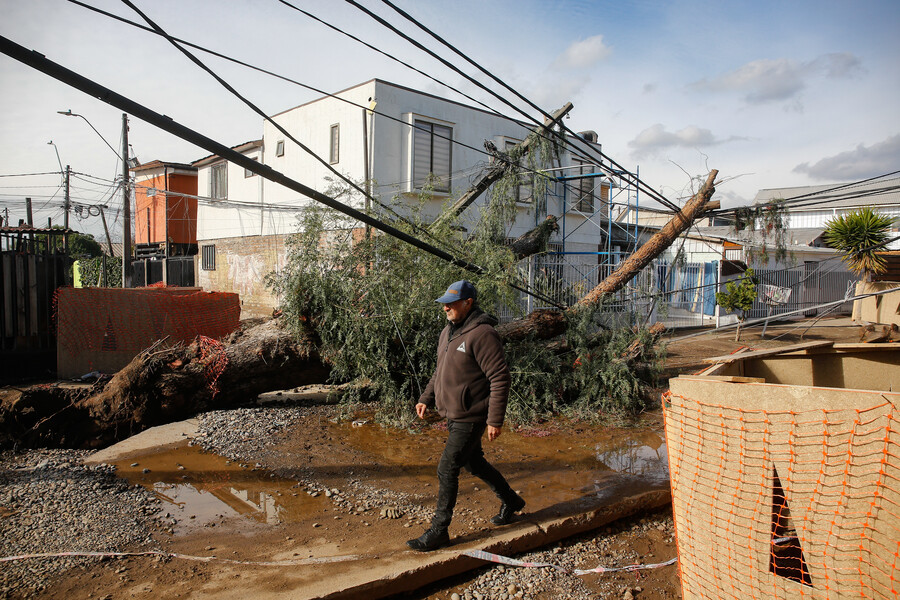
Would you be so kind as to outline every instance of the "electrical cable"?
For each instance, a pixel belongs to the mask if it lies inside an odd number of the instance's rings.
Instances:
[[[460,268],[476,273],[484,273],[483,268],[433,246],[365,213],[339,202],[332,198],[281,173],[269,166],[258,162],[177,122],[171,118],[158,113],[48,59],[42,54],[28,49],[0,35],[0,52],[22,63],[89,95],[99,99],[156,127],[207,150],[212,153],[345,214],[350,217],[369,225]],[[566,308],[554,301],[545,298],[512,282],[507,281],[510,287],[546,301],[559,308]]]
[[[402,16],[438,41],[526,103],[532,108],[538,111],[546,118],[551,118],[549,114],[516,90],[430,29],[388,0],[381,0]],[[634,174],[637,184],[642,184],[646,186],[645,192],[677,213],[679,208],[653,189],[645,184]],[[524,112],[502,99],[472,78],[457,70],[457,72],[486,91],[493,95],[527,117],[532,118]],[[609,157],[591,146],[586,146],[593,151],[597,151],[601,159],[606,158],[610,163],[619,169],[633,175]],[[562,128],[572,134],[575,139],[582,140],[580,136],[561,122]],[[353,0],[344,0],[377,19],[370,12],[362,8]],[[444,61],[428,50],[424,50],[439,60]],[[405,36],[401,36],[415,45],[420,46]],[[597,166],[603,168],[602,164]]]
[[[361,105],[346,99],[291,79],[252,65],[181,39],[174,38],[183,44],[251,69],[258,71],[294,84],[357,107],[368,109]],[[77,0],[68,0],[71,2],[82,7],[156,35],[162,34],[150,28],[135,22],[91,6]],[[391,115],[373,109],[375,114],[395,121],[403,125],[410,126],[410,124]],[[450,139],[450,142],[473,150],[489,156],[493,156],[482,149]],[[423,231],[434,241],[448,247],[442,240],[435,239],[427,229]],[[499,116],[522,125],[520,122],[493,111]],[[516,165],[521,170],[527,172],[532,170]],[[327,25],[329,25],[323,21],[311,15],[309,16]],[[433,134],[437,137],[444,138],[439,134]],[[498,157],[503,160],[503,155]],[[417,228],[422,232],[422,228]]]

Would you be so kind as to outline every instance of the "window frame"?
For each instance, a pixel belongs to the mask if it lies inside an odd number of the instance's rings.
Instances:
[[[249,178],[255,176],[256,174],[255,172],[245,167],[244,170],[244,179]],[[256,157],[251,157],[251,159],[257,162],[258,162],[258,158]]]
[[[201,270],[210,271],[216,271],[216,244],[206,244],[201,246]]]
[[[337,164],[340,160],[340,123],[330,125],[329,146],[329,164]]]
[[[419,190],[424,189],[429,179],[433,184],[433,192],[448,194],[452,191],[453,147],[453,125],[423,118],[414,117],[412,121],[411,156],[411,173],[412,189]],[[446,182],[443,173],[435,173],[435,143],[436,139],[440,145],[446,144]],[[423,173],[423,165],[417,162],[417,157],[420,144],[427,145],[428,170]],[[447,131],[446,136],[441,132],[436,136],[435,127]]]
[[[210,166],[209,185],[209,197],[216,200],[222,200],[227,199],[228,187],[228,178],[227,161],[223,160]]]
[[[590,178],[585,177],[575,180],[577,183],[576,187],[577,193],[576,199],[571,204],[570,210],[593,215],[596,198],[594,180],[600,178]],[[577,168],[577,175],[584,175],[595,172],[595,166],[588,162],[573,158],[572,165]]]
[[[277,141],[276,144],[275,157],[283,157],[285,154],[285,143],[283,139]]]

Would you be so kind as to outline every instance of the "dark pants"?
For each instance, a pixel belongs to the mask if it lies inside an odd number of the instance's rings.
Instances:
[[[484,481],[502,501],[510,500],[516,495],[501,473],[486,461],[482,448],[481,439],[486,429],[486,423],[475,423],[448,421],[448,438],[437,469],[439,488],[436,510],[432,522],[432,527],[436,529],[446,529],[451,522],[454,508],[457,500],[460,470],[464,467],[472,474]]]

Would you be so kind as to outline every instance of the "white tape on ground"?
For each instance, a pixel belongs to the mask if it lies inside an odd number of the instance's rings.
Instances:
[[[518,567],[533,568],[537,568],[550,567],[562,572],[566,573],[570,572],[561,566],[548,563],[530,562],[521,561],[511,558],[479,550],[469,550],[462,553],[462,554],[470,557],[500,564]],[[583,575],[591,573],[605,573],[621,571],[630,571],[646,569],[653,569],[671,565],[677,562],[677,556],[667,561],[660,563],[645,565],[631,565],[620,567],[609,567],[599,566],[593,569],[585,570],[577,569],[571,572],[576,575]]]
[[[206,557],[156,551],[145,551],[143,552],[79,552],[37,553],[4,557],[0,558],[0,563],[31,559],[61,558],[70,557],[96,557],[119,558],[141,556],[157,556],[204,562],[223,562],[233,564],[260,566],[289,566],[319,564],[356,560],[364,557],[357,555],[353,555],[309,558],[301,559],[291,559],[279,561],[247,561],[210,556]]]

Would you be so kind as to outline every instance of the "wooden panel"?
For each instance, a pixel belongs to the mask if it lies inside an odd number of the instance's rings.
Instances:
[[[765,349],[748,352],[725,355],[704,359],[705,363],[733,362],[733,361],[774,355],[820,348],[832,347],[833,341],[821,340],[780,347],[778,348]]]

